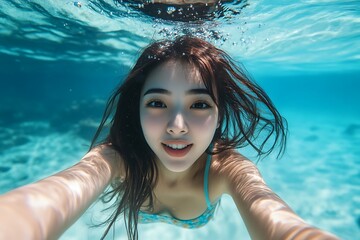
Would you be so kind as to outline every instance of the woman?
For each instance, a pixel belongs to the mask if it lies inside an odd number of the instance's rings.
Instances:
[[[115,198],[114,212],[107,221],[108,226],[103,238],[119,216],[124,216],[129,239],[138,239],[137,228],[138,223],[165,222],[188,228],[202,227],[213,217],[214,211],[224,193],[231,195],[247,227],[252,239],[338,239],[332,235],[309,225],[292,211],[289,206],[266,186],[256,166],[234,149],[250,145],[257,151],[259,156],[265,156],[279,146],[279,155],[284,150],[286,139],[286,122],[280,115],[264,91],[247,77],[244,72],[235,65],[227,54],[209,43],[198,38],[184,36],[171,41],[155,42],[146,48],[124,82],[109,99],[104,116],[89,151],[78,164],[64,171],[33,184],[16,189],[0,197],[0,239],[52,239],[58,237],[97,199],[110,183],[113,188],[102,197],[108,201]],[[110,130],[105,140],[98,139],[106,125],[110,125]]]

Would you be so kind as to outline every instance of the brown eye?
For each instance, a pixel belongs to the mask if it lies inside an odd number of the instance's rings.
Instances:
[[[166,106],[163,102],[159,101],[155,100],[157,101],[151,101],[145,105],[147,106],[145,107],[156,108],[166,108]]]
[[[198,102],[191,105],[192,110],[193,109],[198,109],[202,110],[203,109],[207,109],[211,108],[211,106],[205,102]]]

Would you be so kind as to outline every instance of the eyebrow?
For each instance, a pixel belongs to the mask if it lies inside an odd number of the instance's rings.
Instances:
[[[147,95],[148,94],[162,94],[171,95],[171,92],[168,90],[160,88],[151,88],[145,92],[143,96]],[[199,94],[203,94],[210,95],[209,91],[205,88],[197,88],[195,89],[191,89],[186,91],[186,95]]]

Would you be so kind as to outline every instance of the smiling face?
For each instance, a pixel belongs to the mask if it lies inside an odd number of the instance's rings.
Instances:
[[[156,155],[158,160],[169,170],[175,172],[182,172],[190,168],[199,157],[203,154],[210,144],[218,124],[218,108],[205,87],[201,79],[200,73],[193,67],[178,61],[168,61],[158,67],[151,72],[146,80],[141,92],[140,103],[140,114],[141,124],[145,139],[150,147]]]

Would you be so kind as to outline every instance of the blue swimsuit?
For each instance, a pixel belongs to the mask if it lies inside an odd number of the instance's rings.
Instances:
[[[208,178],[211,161],[211,155],[208,155],[205,169],[204,178],[204,189],[205,197],[207,205],[207,208],[204,213],[197,217],[192,219],[186,220],[179,219],[169,215],[153,214],[142,211],[139,211],[138,219],[140,223],[147,223],[162,222],[167,223],[186,228],[197,228],[205,225],[213,217],[216,206],[219,204],[220,200],[219,198],[215,203],[211,203],[209,196],[208,189]]]

